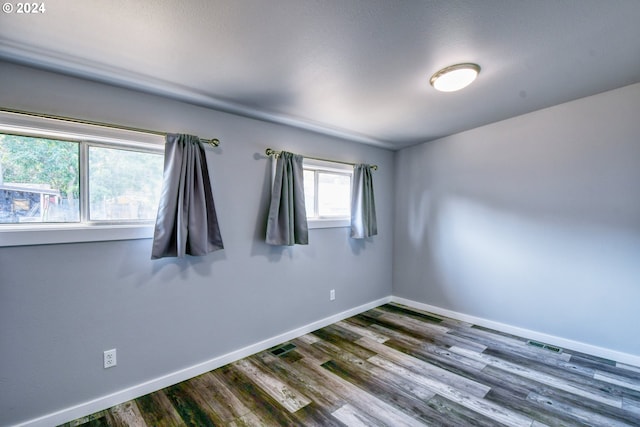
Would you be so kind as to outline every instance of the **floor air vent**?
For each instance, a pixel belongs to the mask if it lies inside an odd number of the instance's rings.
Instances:
[[[290,343],[286,343],[277,347],[270,351],[270,353],[276,356],[282,356],[291,351],[295,349],[296,347],[295,345]]]
[[[531,340],[527,341],[528,346],[529,345],[547,350],[557,353],[562,353],[562,349],[558,347]]]

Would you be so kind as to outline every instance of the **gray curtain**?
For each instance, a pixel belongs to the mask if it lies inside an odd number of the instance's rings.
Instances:
[[[291,246],[295,244],[308,244],[308,229],[305,206],[302,156],[282,151],[276,161],[275,177],[272,189],[272,195],[267,224],[266,237],[266,243],[272,245],[284,245]]]
[[[370,165],[362,164],[354,166],[352,197],[351,206],[351,237],[358,239],[366,238],[372,236],[377,235],[377,225],[373,184]]]
[[[162,194],[160,200],[154,234],[151,259],[166,257],[183,257],[187,255],[201,256],[223,248],[223,244],[217,218],[205,154],[205,149],[198,137],[184,134],[168,134],[166,138]]]

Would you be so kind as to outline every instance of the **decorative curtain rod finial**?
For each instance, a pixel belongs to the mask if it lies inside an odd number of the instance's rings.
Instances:
[[[271,148],[267,148],[265,151],[266,156],[269,157],[273,156],[274,158],[278,158],[280,154],[280,152],[272,149]]]
[[[212,138],[214,139],[204,139],[202,140],[213,147],[218,147],[220,144],[220,140],[216,138]]]

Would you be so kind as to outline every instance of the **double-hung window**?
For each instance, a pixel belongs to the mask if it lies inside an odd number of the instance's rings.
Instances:
[[[309,228],[350,227],[351,207],[351,192],[353,169],[352,165],[304,158],[303,162],[304,178],[305,206]]]
[[[152,237],[162,183],[163,163],[163,136],[4,112],[0,112],[0,246],[128,239]]]

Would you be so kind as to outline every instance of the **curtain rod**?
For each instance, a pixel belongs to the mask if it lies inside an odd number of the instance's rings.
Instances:
[[[333,160],[314,157],[307,156],[303,156],[303,157],[315,160],[324,161],[343,164],[355,166],[356,164],[354,163],[342,161]],[[265,153],[268,157],[273,156],[277,158],[281,152],[279,151],[274,150],[270,148],[265,149]],[[378,166],[376,165],[372,165],[369,167],[373,170],[378,170]]]
[[[69,117],[44,114],[12,109],[0,108],[0,112],[5,112],[26,115],[41,118],[59,120],[74,123],[105,127],[115,129],[137,132],[162,136],[166,136],[168,132],[163,132],[145,129],[113,124],[87,120],[78,119]],[[214,147],[218,147],[220,143],[219,139],[214,138],[210,139],[200,138],[201,142],[206,143]]]

